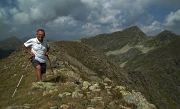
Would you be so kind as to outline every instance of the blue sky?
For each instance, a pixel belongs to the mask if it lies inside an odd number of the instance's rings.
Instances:
[[[76,40],[84,37],[88,37],[103,33],[111,33],[117,31],[121,31],[132,26],[138,26],[142,31],[148,35],[156,35],[164,30],[169,30],[173,32],[178,35],[180,35],[180,0],[0,0],[0,40],[3,40],[12,36],[15,36],[19,38],[28,37],[35,37],[37,29],[41,28],[45,30],[47,38],[53,40]]]

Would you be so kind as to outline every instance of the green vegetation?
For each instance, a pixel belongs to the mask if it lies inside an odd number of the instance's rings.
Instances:
[[[93,47],[106,53],[110,51],[120,50],[122,48],[126,45],[133,47],[131,49],[123,53],[123,52],[116,55],[108,55],[112,60],[120,65],[125,62],[126,62],[123,68],[128,72],[128,76],[132,83],[131,87],[141,92],[151,101],[159,108],[167,109],[168,106],[174,109],[178,109],[180,106],[178,102],[180,102],[177,96],[180,94],[178,91],[178,83],[180,83],[180,76],[178,72],[180,72],[180,46],[179,48],[180,41],[180,37],[170,31],[166,30],[162,32],[155,36],[144,37],[143,33],[139,31],[136,27],[132,27],[117,33],[112,39],[113,33],[106,35],[103,40],[103,44],[99,43],[94,44]],[[85,43],[82,39],[82,43],[88,44],[92,47],[91,39],[97,39],[92,41],[93,43],[102,41],[95,38],[97,38],[96,36],[89,39],[83,39],[87,41]],[[164,94],[160,94],[162,90]],[[111,40],[107,39],[111,37]],[[145,50],[146,52],[141,51]],[[171,101],[169,100],[171,97]]]
[[[142,95],[138,95],[136,99],[133,98],[133,94],[137,94],[129,89],[127,91],[125,87],[118,85],[125,85],[124,81],[127,81],[126,77],[124,74],[125,72],[121,69],[114,63],[105,55],[99,51],[92,48],[86,45],[80,43],[67,41],[63,41],[61,42],[57,42],[51,43],[50,57],[54,71],[54,75],[50,74],[52,73],[48,64],[47,71],[47,75],[43,77],[44,82],[36,82],[36,75],[34,67],[31,64],[28,68],[22,80],[14,97],[11,97],[22,74],[23,70],[26,66],[29,58],[29,55],[22,50],[21,48],[17,49],[15,53],[4,59],[0,60],[0,94],[2,102],[0,102],[0,108],[31,108],[38,109],[36,108],[48,109],[56,107],[57,108],[61,108],[64,104],[73,108],[84,109],[82,108],[92,107],[100,109],[109,108],[118,109],[124,107],[129,108],[133,108],[140,107],[143,105],[139,102],[135,103],[127,101],[130,99],[135,102],[137,98],[138,99],[143,100],[148,104],[143,106],[149,106],[149,104],[146,100]],[[123,98],[128,94],[128,99]]]

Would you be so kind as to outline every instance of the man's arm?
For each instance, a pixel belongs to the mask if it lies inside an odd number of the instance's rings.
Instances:
[[[26,52],[32,56],[34,56],[36,55],[32,52],[23,44],[22,47]]]

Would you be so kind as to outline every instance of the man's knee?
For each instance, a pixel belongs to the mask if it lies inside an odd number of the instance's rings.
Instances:
[[[41,66],[39,65],[37,65],[36,68],[37,70],[41,70]]]

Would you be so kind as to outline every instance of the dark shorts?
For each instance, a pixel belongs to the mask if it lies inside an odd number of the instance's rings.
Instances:
[[[32,65],[36,68],[36,66],[40,65],[41,67],[41,71],[42,75],[44,73],[46,73],[46,63],[41,63],[33,57],[30,58],[31,60]]]

